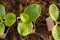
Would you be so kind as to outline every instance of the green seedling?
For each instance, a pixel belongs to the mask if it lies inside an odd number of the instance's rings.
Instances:
[[[0,5],[0,36],[4,34],[5,28],[5,26],[11,26],[15,23],[16,19],[16,18],[15,14],[11,13],[7,13],[6,15],[5,8],[3,5]]]
[[[37,20],[35,19],[38,19],[41,14],[41,6],[38,4],[32,4],[28,6],[27,6],[24,11],[24,12],[20,14],[20,19],[21,19],[19,23],[18,24],[18,28],[17,26],[18,33],[22,36],[26,36],[32,32],[33,28],[33,23],[31,23]]]
[[[23,13],[24,14],[20,14],[20,17],[22,22],[26,22],[29,21],[29,16],[27,14]]]
[[[56,5],[55,4],[51,4],[49,8],[49,12],[50,16],[53,20],[53,22],[54,20],[56,25],[52,28],[52,34],[55,40],[60,40],[60,26],[57,24],[60,24],[60,22],[57,21],[59,17],[59,11]]]

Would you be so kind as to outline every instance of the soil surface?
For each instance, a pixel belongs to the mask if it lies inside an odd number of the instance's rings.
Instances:
[[[7,14],[8,12],[12,12],[15,13],[18,18],[19,14],[23,12],[25,8],[26,7],[31,4],[35,3],[40,4],[42,8],[42,12],[40,17],[36,20],[35,24],[36,32],[29,35],[25,37],[22,37],[18,34],[17,29],[17,22],[12,26],[10,28],[8,31],[8,32],[5,39],[0,39],[1,40],[53,40],[53,38],[51,32],[48,31],[46,22],[46,18],[49,17],[49,12],[48,8],[49,10],[49,5],[53,3],[56,4],[59,9],[60,12],[60,0],[0,0],[0,4],[3,4],[5,6]]]

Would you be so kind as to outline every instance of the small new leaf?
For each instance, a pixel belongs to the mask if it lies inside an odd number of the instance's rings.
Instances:
[[[60,40],[60,26],[57,25],[53,27],[52,30],[52,34],[55,40]]]
[[[0,19],[3,19],[5,15],[5,7],[2,5],[0,5]]]
[[[0,19],[0,23],[3,23],[3,21],[4,20]]]
[[[33,24],[30,22],[24,22],[20,21],[18,24],[18,29],[17,27],[18,33],[22,36],[26,36],[31,33],[31,32],[33,29]]]
[[[4,34],[5,28],[4,24],[0,23],[0,36]]]
[[[16,17],[14,13],[7,13],[9,14],[5,15],[5,21],[4,22],[6,26],[11,26],[15,23],[16,19]]]
[[[57,21],[59,16],[59,12],[57,6],[55,4],[51,4],[49,8],[49,12],[51,17],[54,21]]]
[[[28,14],[28,15],[30,19],[30,21],[36,21],[36,20],[41,14],[41,6],[38,4],[32,4],[28,6],[27,6],[24,11],[24,13]]]
[[[27,14],[23,13],[21,14],[20,15],[21,21],[24,22],[28,22],[29,20],[29,16]]]

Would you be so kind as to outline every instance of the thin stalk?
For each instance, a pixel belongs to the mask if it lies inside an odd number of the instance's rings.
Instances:
[[[57,24],[60,24],[60,22],[57,22]]]
[[[60,24],[60,22],[57,23]]]

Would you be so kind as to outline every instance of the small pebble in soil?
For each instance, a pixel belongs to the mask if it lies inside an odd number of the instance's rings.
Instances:
[[[46,17],[46,20],[48,31],[51,31],[53,26],[54,26],[54,23],[52,19],[50,18],[52,17],[48,17],[47,19]]]

